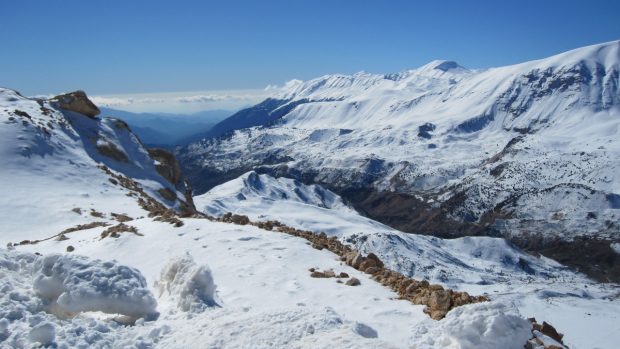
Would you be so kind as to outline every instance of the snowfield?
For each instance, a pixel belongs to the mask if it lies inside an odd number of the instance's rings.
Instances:
[[[486,237],[468,237],[446,240],[433,237],[403,233],[361,216],[351,209],[345,206],[336,194],[317,186],[307,186],[292,179],[271,177],[250,172],[194,198],[197,208],[214,215],[221,215],[227,212],[247,215],[254,220],[278,220],[288,225],[336,236],[342,241],[350,243],[365,253],[375,252],[390,268],[417,279],[424,279],[473,294],[488,294],[494,301],[515,306],[524,316],[545,319],[564,331],[566,344],[572,348],[613,348],[617,330],[613,325],[620,317],[619,287],[614,284],[598,284],[545,257],[535,257],[521,251],[503,239]],[[308,195],[305,202],[294,193],[321,192],[335,204],[330,208]],[[289,187],[286,200],[278,189]],[[581,333],[597,334],[585,338]]]

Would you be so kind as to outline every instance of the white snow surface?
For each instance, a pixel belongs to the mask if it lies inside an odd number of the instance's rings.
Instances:
[[[470,237],[446,240],[433,237],[403,233],[361,216],[347,206],[321,207],[314,200],[301,201],[291,193],[313,191],[327,191],[327,196],[337,195],[323,188],[317,189],[286,178],[275,178],[250,172],[194,198],[197,208],[217,216],[230,212],[247,215],[253,220],[277,220],[288,225],[339,237],[341,241],[352,244],[365,253],[375,252],[390,268],[418,279],[424,279],[473,294],[486,294],[499,306],[481,307],[479,312],[519,314],[550,322],[565,334],[565,343],[572,348],[613,348],[618,338],[613,324],[620,318],[620,303],[617,296],[618,285],[602,285],[591,281],[584,276],[573,272],[550,259],[526,254],[500,238]],[[472,347],[467,338],[486,338],[475,331],[485,331],[479,326],[483,322],[492,328],[494,321],[492,316],[469,329],[462,328],[461,337],[455,334],[461,330],[451,327],[457,339],[449,335],[440,336],[441,329],[437,329],[418,343],[422,347]],[[286,185],[294,185],[284,199],[280,193],[274,198],[269,187],[282,188]],[[499,347],[511,341],[507,339],[487,337],[489,347]],[[517,330],[522,323],[513,318],[502,318],[499,322],[506,321]],[[261,187],[261,191],[253,190],[255,186]],[[425,330],[421,327],[418,336]],[[244,193],[242,200],[238,193]]]
[[[160,280],[155,283],[156,288],[159,290],[160,296],[164,293],[177,298],[177,304],[180,309],[184,311],[191,311],[195,312],[203,310],[207,307],[217,305],[216,298],[216,288],[211,271],[206,265],[197,266],[190,254],[173,259],[166,265],[162,271]]]
[[[443,348],[450,349],[473,348],[492,348],[523,349],[522,343],[532,337],[531,325],[527,320],[522,318],[515,308],[499,303],[490,303],[474,304],[460,307],[450,312],[439,326],[432,326],[428,328],[423,325],[414,330],[420,335],[421,343],[415,347],[421,349]]]

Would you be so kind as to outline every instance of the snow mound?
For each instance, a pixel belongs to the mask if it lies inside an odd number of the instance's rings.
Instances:
[[[459,307],[453,310],[441,321],[439,325],[428,328],[423,325],[415,330],[414,337],[420,336],[418,349],[442,348],[451,349],[493,349],[497,348],[512,349],[521,349],[528,339],[532,337],[530,323],[521,317],[516,309],[500,303],[487,302]]]
[[[155,315],[157,303],[141,273],[136,269],[110,261],[92,260],[86,257],[75,255],[50,254],[39,259],[35,263],[34,271],[35,275],[33,287],[35,292],[50,303],[51,310],[58,315],[67,315],[89,311],[98,311],[110,314],[120,314],[138,318]]]
[[[218,305],[216,299],[216,286],[214,282],[210,268],[206,265],[197,265],[189,254],[172,260],[169,263],[162,271],[160,280],[155,284],[161,295],[166,292],[175,300],[179,309],[188,312],[200,312],[205,310],[206,308]]]
[[[34,280],[41,276],[40,262],[43,258],[31,253],[22,253],[0,249],[0,348],[33,348],[38,347],[63,348],[146,348],[151,347],[165,335],[164,331],[155,328],[155,322],[136,322],[136,326],[123,326],[114,321],[99,319],[90,316],[58,317],[50,312],[50,302],[39,297],[33,287]],[[75,270],[72,277],[83,280],[78,274],[90,272],[95,264],[101,266],[102,262],[88,263],[83,262],[83,270]],[[158,330],[151,335],[145,336],[145,328]],[[65,268],[70,265],[76,267],[79,263],[64,263]],[[81,259],[88,261],[85,257]]]

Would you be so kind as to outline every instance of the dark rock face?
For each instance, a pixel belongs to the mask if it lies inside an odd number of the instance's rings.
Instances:
[[[148,151],[150,157],[154,160],[158,162],[156,169],[158,173],[168,180],[172,184],[176,185],[180,183],[182,178],[181,173],[180,167],[177,160],[174,155],[170,152],[164,149],[158,148],[149,148]]]
[[[120,162],[128,162],[128,158],[126,154],[120,149],[112,143],[103,143],[95,145],[100,154],[113,159]]]
[[[84,91],[80,90],[61,95],[59,95],[51,99],[54,102],[58,103],[59,108],[71,111],[85,115],[91,118],[95,118],[100,112],[99,108],[91,101],[88,98]]]
[[[426,139],[431,139],[432,137],[431,132],[433,132],[436,128],[435,124],[430,123],[426,123],[418,127],[418,137]]]

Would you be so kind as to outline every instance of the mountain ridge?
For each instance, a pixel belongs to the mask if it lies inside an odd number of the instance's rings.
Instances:
[[[377,74],[331,75],[293,84],[272,96],[280,101],[274,108],[248,109],[244,113],[255,116],[256,123],[249,128],[229,129],[225,133],[176,150],[184,170],[198,194],[250,170],[297,179],[306,184],[320,184],[338,193],[364,214],[401,230],[445,237],[480,235],[505,236],[517,244],[571,263],[566,255],[580,246],[593,246],[588,253],[600,257],[603,268],[588,267],[585,259],[572,264],[603,280],[620,280],[618,257],[610,246],[620,240],[619,213],[614,200],[620,189],[616,173],[619,168],[620,146],[617,141],[620,130],[620,40],[569,51],[544,59],[504,67],[481,70],[438,70],[434,72],[410,70],[397,77]],[[267,123],[259,122],[264,115],[272,115]],[[287,111],[277,118],[273,117],[276,110]]]

